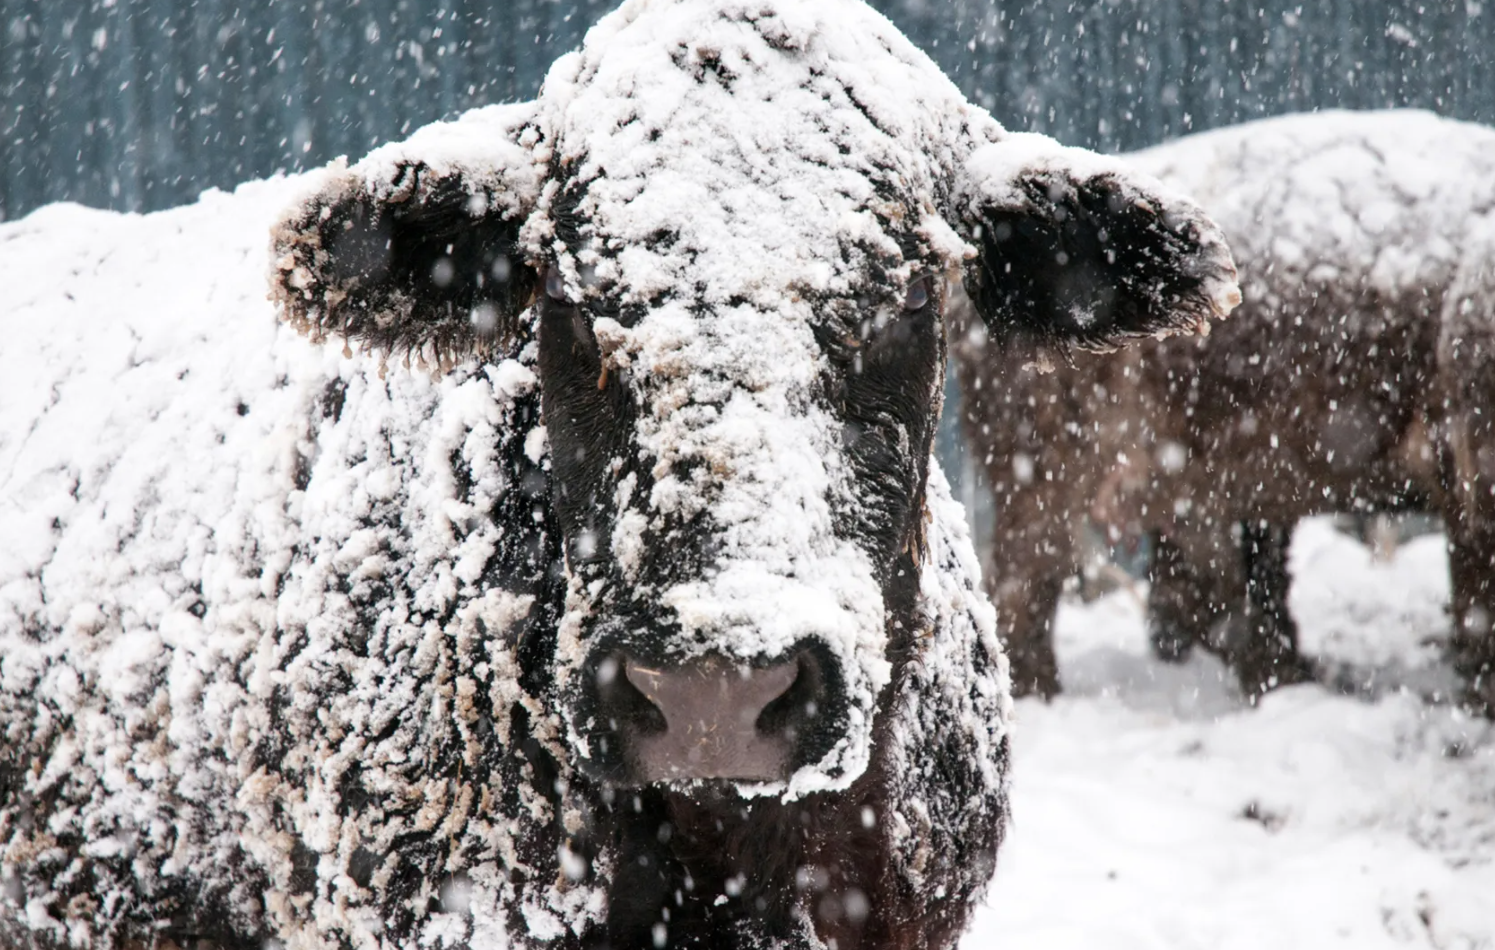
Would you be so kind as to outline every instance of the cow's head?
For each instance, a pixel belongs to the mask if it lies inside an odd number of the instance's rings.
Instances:
[[[1195,327],[1234,304],[1234,272],[1219,233],[1191,204],[1099,157],[1005,130],[972,105],[884,19],[855,2],[634,0],[592,30],[582,50],[557,61],[537,102],[477,111],[336,170],[277,232],[278,294],[290,319],[315,336],[337,335],[387,355],[414,355],[429,364],[518,356],[534,366],[542,392],[554,511],[562,528],[569,592],[555,659],[560,706],[584,767],[619,783],[732,778],[793,794],[846,785],[866,768],[878,698],[931,630],[919,587],[925,486],[943,382],[946,278],[963,278],[992,335],[1103,349],[1127,337]]]

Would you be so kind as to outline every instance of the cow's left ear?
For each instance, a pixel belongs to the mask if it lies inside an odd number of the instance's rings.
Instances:
[[[472,355],[505,351],[516,338],[520,316],[532,298],[537,278],[520,245],[520,231],[538,195],[539,176],[531,150],[521,144],[530,110],[523,105],[475,110],[454,122],[427,126],[408,140],[378,149],[350,169],[338,162],[322,174],[319,187],[287,211],[272,233],[272,292],[286,320],[317,341],[333,335],[383,355],[407,355],[440,367]]]
[[[1220,230],[1196,205],[1115,159],[1061,146],[1042,135],[1016,134],[974,150],[955,193],[966,239],[977,249],[965,272],[965,288],[992,335],[999,339],[1023,338],[1038,344],[1106,351],[1133,337],[1208,329],[1208,320],[1226,315],[1240,300],[1234,265]]]

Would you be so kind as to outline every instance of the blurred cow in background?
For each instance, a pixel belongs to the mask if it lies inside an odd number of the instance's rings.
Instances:
[[[1052,640],[1052,619],[1063,580],[1077,568],[1076,527],[1087,517],[1116,531],[1156,534],[1147,626],[1162,657],[1179,658],[1197,643],[1223,653],[1248,697],[1310,675],[1287,605],[1287,549],[1295,521],[1314,512],[1436,511],[1447,532],[1453,595],[1451,657],[1472,710],[1495,711],[1495,176],[1495,131],[1418,112],[1320,113],[1275,119],[1202,134],[1127,157],[1133,164],[1198,199],[1223,226],[1241,268],[1244,302],[1236,316],[1207,337],[1163,339],[1110,358],[1079,354],[1045,375],[1031,366],[1042,354],[991,344],[987,330],[958,306],[952,325],[967,439],[983,460],[995,495],[996,521],[988,580],[1011,656],[1017,692],[1053,695],[1060,687]]]

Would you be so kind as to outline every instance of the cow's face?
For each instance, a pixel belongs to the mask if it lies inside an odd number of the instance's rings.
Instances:
[[[960,274],[992,333],[1103,347],[1127,336],[1187,327],[1229,307],[1234,274],[1218,233],[1189,203],[1162,195],[1115,165],[1032,136],[1011,136],[969,104],[885,21],[861,7],[640,1],[598,26],[583,51],[556,63],[538,103],[481,112],[371,156],[292,213],[278,236],[281,296],[292,320],[389,350],[415,350],[443,360],[502,350],[530,359],[541,384],[554,513],[562,529],[569,591],[556,654],[557,701],[583,767],[614,782],[730,780],[794,794],[846,785],[867,767],[879,698],[931,632],[920,585],[924,489],[943,376],[945,275]]]
[[[908,232],[885,248],[864,248],[846,235],[844,258],[857,262],[833,288],[773,284],[756,293],[685,284],[644,300],[624,289],[626,263],[587,247],[606,244],[581,218],[574,240],[545,262],[537,316],[538,356],[557,514],[564,531],[571,592],[561,638],[572,722],[593,766],[622,781],[719,777],[776,784],[797,772],[822,785],[860,772],[878,694],[890,680],[890,648],[921,630],[916,599],[923,489],[943,378],[943,262]]]

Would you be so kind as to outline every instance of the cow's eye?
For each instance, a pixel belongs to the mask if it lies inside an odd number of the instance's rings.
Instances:
[[[571,302],[566,293],[564,277],[558,267],[552,266],[546,270],[545,290],[548,297],[557,302],[569,305]]]
[[[926,275],[914,279],[908,286],[903,308],[907,313],[921,310],[928,305],[930,298],[930,289],[929,282],[930,278]]]

